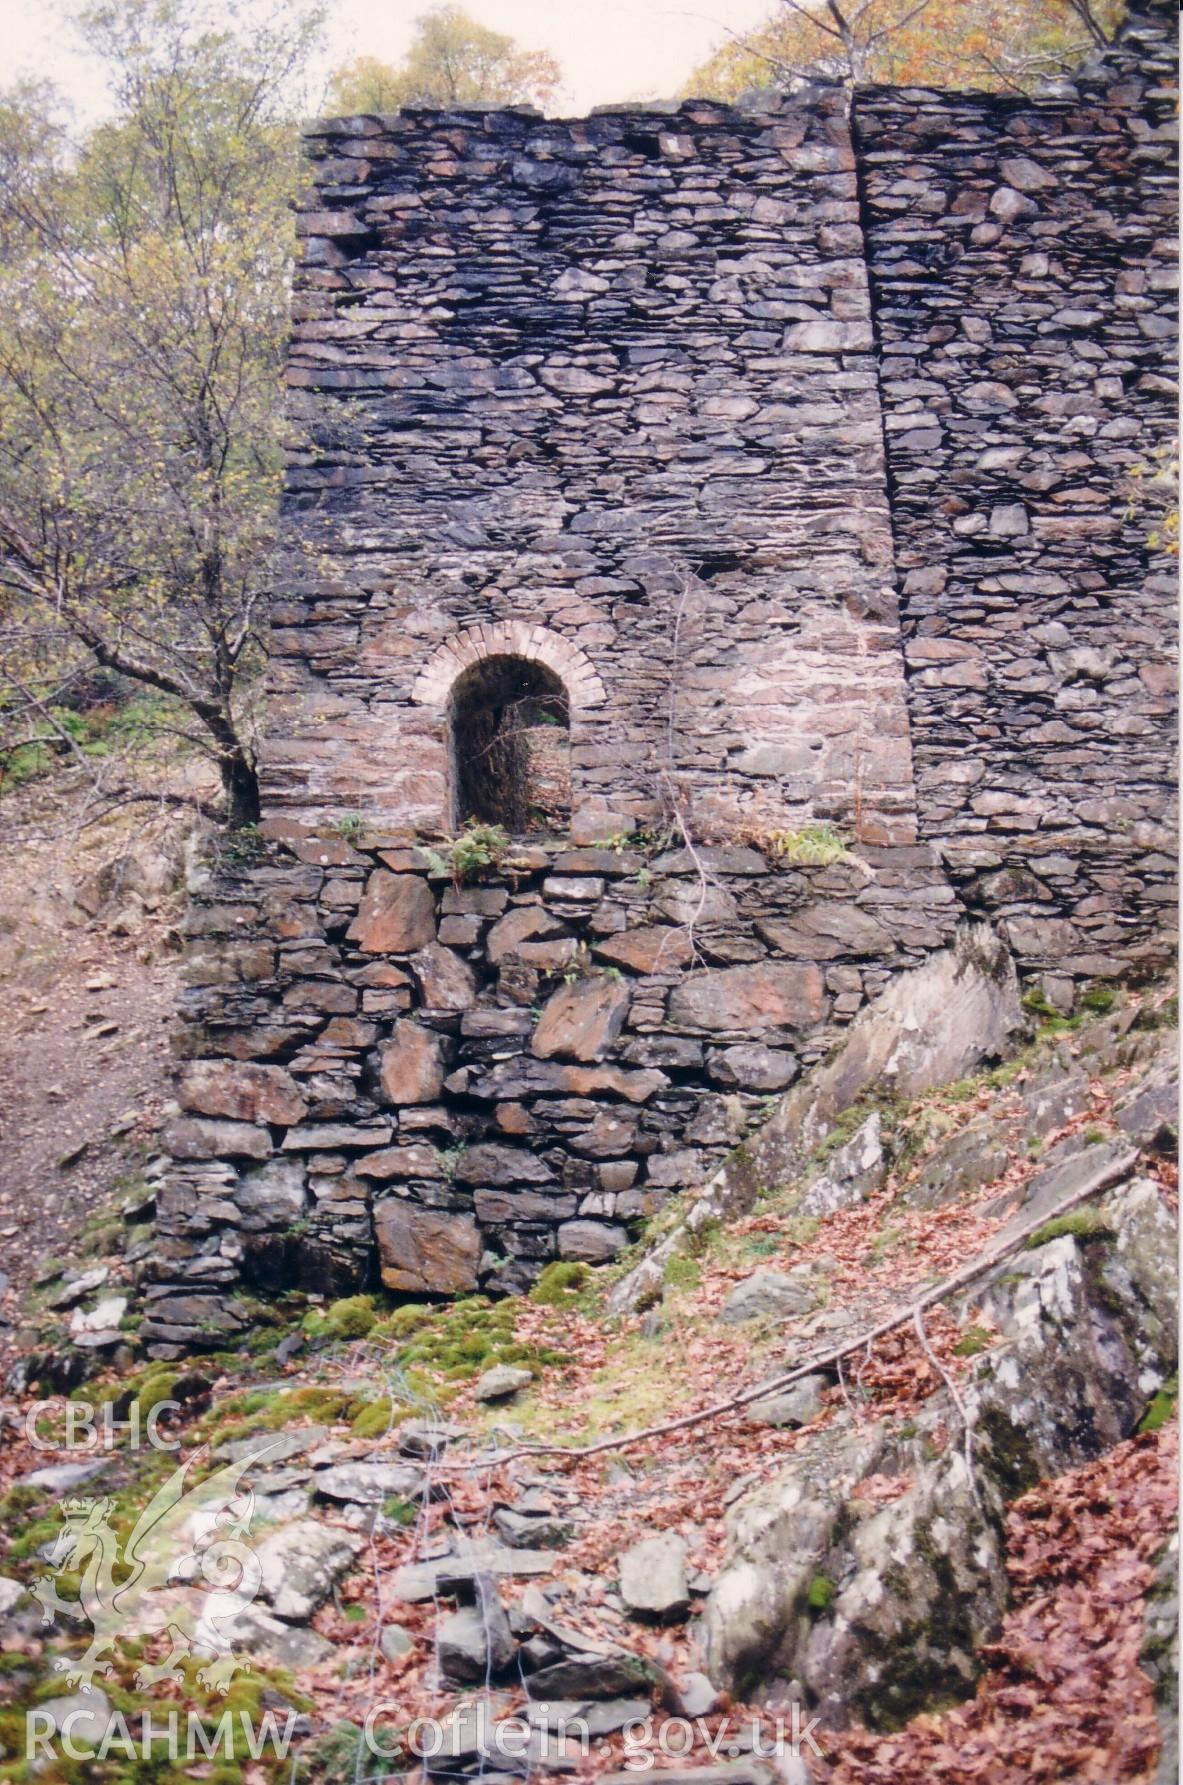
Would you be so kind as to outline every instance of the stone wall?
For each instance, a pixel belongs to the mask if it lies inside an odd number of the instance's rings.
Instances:
[[[1165,8],[1130,19],[1120,44],[1047,99],[875,89],[857,95],[854,113],[884,411],[922,835],[938,847],[968,907],[1001,916],[1020,961],[1067,974],[1111,974],[1170,950],[1175,918],[1174,751],[1176,562],[1147,548],[1160,518],[1140,476],[1169,463],[1177,397],[1177,138],[1174,13]]]
[[[239,1330],[233,1288],[521,1289],[552,1257],[609,1257],[670,1192],[697,1184],[893,973],[947,940],[962,915],[998,921],[1021,966],[1065,1010],[1081,980],[1147,968],[1170,948],[1173,563],[1150,550],[1156,518],[1140,493],[1171,431],[1174,162],[1167,14],[1156,8],[1071,87],[1040,101],[915,90],[809,94],[743,111],[702,102],[557,124],[526,113],[417,112],[316,125],[289,367],[291,430],[260,860],[224,860],[193,907],[179,1115],[170,1127],[144,1336],[162,1353]],[[561,681],[570,713],[571,835],[517,849],[501,871],[457,887],[418,848],[455,819],[449,708],[459,679],[486,658],[541,664]],[[774,859],[785,830],[822,818],[839,822],[857,859],[811,869]],[[641,847],[677,810],[694,849]]]
[[[347,813],[431,832],[453,825],[448,706],[458,677],[485,656],[515,654],[554,670],[570,698],[575,841],[660,819],[676,799],[700,836],[722,837],[833,817],[862,840],[905,843],[917,834],[912,752],[918,752],[921,836],[940,851],[970,911],[1002,920],[1022,963],[1068,980],[1158,958],[1171,931],[1174,563],[1147,548],[1158,517],[1142,493],[1174,430],[1174,41],[1170,11],[1152,3],[1073,84],[1038,100],[910,89],[825,93],[738,110],[702,102],[556,123],[526,113],[416,112],[315,125],[289,369],[292,435],[265,780],[268,813],[322,826]],[[905,692],[896,585],[907,648]]]
[[[705,102],[556,123],[524,112],[420,112],[318,123],[306,138],[316,184],[303,213],[288,374],[292,447],[285,489],[285,568],[273,614],[274,678],[264,779],[267,810],[322,825],[351,810],[374,822],[446,831],[455,820],[449,770],[448,701],[459,674],[483,657],[516,654],[554,670],[570,697],[575,839],[592,840],[660,818],[674,800],[703,835],[837,818],[871,842],[911,841],[915,817],[876,374],[856,174],[842,95],[817,95],[748,114]]]
[[[564,842],[518,849],[499,870],[458,888],[406,842],[308,838],[238,867],[227,861],[191,908],[178,1114],[163,1136],[173,1162],[158,1191],[158,1250],[150,1271],[143,1336],[156,1347],[222,1343],[244,1320],[225,1292],[242,1284],[266,1291],[295,1286],[340,1293],[378,1283],[406,1292],[523,1289],[551,1258],[610,1258],[673,1191],[697,1183],[764,1115],[769,1101],[833,1046],[847,1023],[892,974],[950,939],[955,902],[933,853],[916,847],[868,848],[861,863],[773,867],[757,850],[570,849]]]

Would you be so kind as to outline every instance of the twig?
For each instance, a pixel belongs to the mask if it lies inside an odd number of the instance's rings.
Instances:
[[[913,1322],[919,1342],[929,1363],[942,1380],[962,1421],[965,1456],[971,1496],[980,1509],[980,1502],[976,1478],[974,1473],[972,1432],[974,1420],[961,1395],[955,1382],[940,1360],[930,1344],[924,1325],[922,1308],[918,1304],[913,1311]]]
[[[846,1409],[855,1425],[859,1423],[858,1414],[846,1386],[845,1375],[842,1366],[842,1359],[836,1360],[838,1385],[840,1389]]]
[[[865,1348],[863,1356],[854,1373],[854,1384],[861,1401],[868,1398],[863,1387],[863,1378],[866,1370],[869,1366],[873,1355],[873,1346],[869,1341]]]
[[[697,873],[699,882],[698,899],[694,910],[681,926],[686,932],[692,959],[705,966],[706,961],[698,947],[695,931],[706,904],[708,887],[712,880],[693,840],[681,806],[677,777],[678,698],[683,626],[691,590],[691,573],[684,570],[672,633],[666,735],[666,760],[659,772],[659,780],[664,784],[669,811]]]
[[[667,782],[670,808],[675,825],[698,876],[698,898],[694,909],[679,927],[685,931],[693,960],[704,967],[708,962],[697,944],[696,929],[705,908],[709,885],[719,885],[717,877],[710,874],[697,848],[677,800],[677,792],[670,776],[663,770],[661,778]]]

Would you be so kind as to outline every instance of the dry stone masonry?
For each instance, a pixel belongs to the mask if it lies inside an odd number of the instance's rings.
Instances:
[[[275,615],[280,663],[266,775],[270,810],[317,823],[350,808],[379,823],[446,829],[455,821],[447,706],[464,672],[482,660],[518,656],[558,675],[570,698],[574,835],[587,842],[660,817],[675,790],[700,827],[858,816],[869,841],[911,841],[916,826],[883,445],[853,150],[840,94],[747,116],[705,101],[664,116],[618,111],[564,124],[521,113],[421,113],[328,122],[309,136],[317,206],[307,211],[289,371],[294,451],[287,486],[290,573]]]
[[[969,906],[1003,916],[1020,960],[1069,973],[1111,973],[1113,960],[1154,957],[1175,904],[1172,767],[1176,664],[1172,620],[1177,562],[1147,563],[1147,538],[1162,522],[1144,487],[1156,470],[1171,470],[1177,329],[1177,86],[1174,19],[1164,7],[1160,17],[1132,15],[1119,45],[1047,99],[877,89],[860,95],[853,111],[875,319],[922,834],[935,842]]]
[[[1078,981],[1153,969],[1170,926],[1171,564],[1151,550],[1157,518],[1145,488],[1172,433],[1174,138],[1167,11],[1134,14],[1115,48],[1045,99],[903,89],[607,111],[559,123],[524,110],[421,112],[314,125],[294,304],[283,560],[277,582],[263,842],[214,866],[194,898],[180,1080],[144,1333],[158,1350],[225,1341],[246,1322],[232,1290],[383,1284],[405,1294],[521,1290],[549,1260],[610,1258],[673,1191],[701,1182],[893,975],[950,942],[960,918],[988,917],[1052,1002],[1069,1007]],[[554,724],[546,810],[572,809],[565,835],[519,836],[501,866],[454,877],[425,850],[457,829],[485,732],[465,730],[519,686],[535,737]],[[786,833],[836,826],[852,854],[828,865],[783,858]]]
[[[898,968],[919,963],[952,934],[956,901],[932,852],[867,846],[863,862],[777,870],[754,848],[574,848],[562,841],[518,846],[495,877],[458,887],[419,850],[371,835],[359,847],[343,839],[303,839],[269,861],[222,867],[191,911],[179,1111],[164,1134],[173,1162],[158,1191],[159,1283],[148,1288],[146,1336],[158,1343],[223,1342],[241,1319],[222,1292],[240,1281],[264,1291],[284,1284],[342,1293],[376,1282],[409,1294],[523,1290],[553,1258],[605,1262],[673,1191],[706,1178],[777,1096],[826,1051]]]

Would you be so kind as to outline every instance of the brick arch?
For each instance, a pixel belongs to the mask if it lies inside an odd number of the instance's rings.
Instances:
[[[552,670],[564,684],[573,717],[579,712],[603,704],[607,696],[602,682],[583,651],[548,628],[528,621],[485,622],[455,635],[437,650],[417,678],[412,689],[413,702],[442,710],[459,675],[484,659],[495,656],[511,656],[542,664]]]

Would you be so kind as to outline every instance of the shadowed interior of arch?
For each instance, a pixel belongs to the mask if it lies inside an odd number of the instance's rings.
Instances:
[[[470,820],[498,824],[514,835],[566,830],[570,818],[569,699],[561,679],[544,664],[515,655],[493,655],[464,670],[452,688],[449,707],[454,819],[458,825]]]

